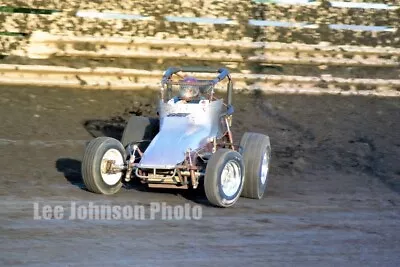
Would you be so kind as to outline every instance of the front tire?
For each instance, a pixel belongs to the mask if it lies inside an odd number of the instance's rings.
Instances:
[[[204,180],[204,186],[206,195],[209,202],[214,205],[220,207],[230,207],[234,205],[239,198],[243,189],[245,168],[241,155],[235,151],[227,149],[218,149],[212,156],[207,165]]]
[[[106,170],[107,164],[110,161],[114,161],[114,165],[123,165],[126,158],[126,153],[122,144],[116,139],[108,137],[98,137],[89,142],[86,148],[82,163],[82,175],[84,183],[87,189],[92,192],[102,194],[109,195],[117,193],[122,188],[122,172],[111,173]]]
[[[270,140],[268,136],[258,133],[246,132],[243,136],[240,143],[239,150],[243,157],[244,162],[246,169],[246,178],[244,182],[244,186],[242,194],[243,197],[254,199],[261,199],[266,191],[268,182],[268,178],[269,166],[271,154],[271,149]]]

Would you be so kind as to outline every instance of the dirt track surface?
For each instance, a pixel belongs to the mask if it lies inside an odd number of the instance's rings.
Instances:
[[[87,91],[57,89],[1,87],[0,92],[0,239],[0,265],[55,266],[206,266],[356,266],[400,266],[400,138],[400,99],[329,96],[246,95],[236,96],[235,137],[241,136],[244,131],[262,132],[270,136],[273,149],[269,188],[264,198],[258,201],[241,198],[234,208],[220,209],[207,206],[204,194],[200,191],[193,195],[185,191],[146,190],[138,185],[128,186],[115,196],[102,196],[85,191],[80,174],[80,164],[85,143],[95,136],[108,135],[118,138],[130,112],[154,115],[154,96],[135,92]],[[202,220],[70,220],[33,220],[33,202],[69,207],[71,200],[84,204],[91,201],[97,204],[130,205],[140,204],[148,207],[152,201],[165,202],[170,205],[201,205],[203,213]]]

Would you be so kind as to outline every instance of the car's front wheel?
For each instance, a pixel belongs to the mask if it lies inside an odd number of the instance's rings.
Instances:
[[[94,139],[87,145],[82,163],[82,175],[84,183],[87,189],[92,192],[102,194],[109,195],[117,193],[122,186],[122,178],[123,172],[117,169],[124,165],[126,157],[126,153],[122,144],[116,139],[108,137],[99,137]]]
[[[234,205],[239,198],[243,189],[245,171],[242,156],[238,152],[227,149],[218,149],[212,156],[207,165],[205,174],[204,183],[205,192],[208,200],[212,204],[219,207],[230,207]]]

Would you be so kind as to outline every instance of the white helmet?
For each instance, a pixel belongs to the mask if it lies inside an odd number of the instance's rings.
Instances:
[[[187,76],[181,81],[179,95],[180,98],[185,100],[188,101],[192,100],[193,98],[198,96],[200,92],[199,88],[198,81],[197,79],[193,77]]]

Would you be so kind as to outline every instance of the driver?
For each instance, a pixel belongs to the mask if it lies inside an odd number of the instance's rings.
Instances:
[[[199,100],[201,100],[199,97],[200,92],[198,82],[199,81],[195,78],[190,76],[186,76],[181,82],[180,86],[179,95],[171,99],[168,103],[178,103],[182,104],[191,103],[198,103]]]

